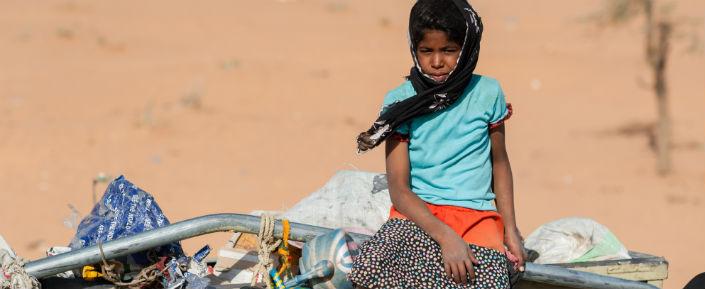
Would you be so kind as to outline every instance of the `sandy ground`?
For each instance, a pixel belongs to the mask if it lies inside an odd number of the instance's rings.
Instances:
[[[154,195],[172,222],[210,213],[284,209],[324,184],[338,169],[383,170],[382,150],[357,157],[354,137],[374,119],[384,93],[398,84],[408,70],[410,63],[404,30],[411,1],[342,0],[236,1],[80,1],[58,0],[42,1],[0,0],[0,233],[24,257],[39,258],[48,246],[67,244],[73,235],[69,203],[83,215],[91,209],[91,180],[101,172],[112,176],[123,175]],[[587,17],[599,9],[601,2],[592,0],[478,1],[474,4],[485,20],[486,30],[478,73],[498,78],[517,112],[508,125],[508,144],[515,175],[518,224],[526,236],[544,222],[567,216],[589,216],[608,226],[630,249],[667,257],[671,266],[666,288],[681,288],[690,277],[705,270],[705,56],[705,1],[676,0],[679,19],[697,19],[691,26],[685,24],[675,45],[668,71],[674,130],[674,172],[665,178],[655,174],[655,158],[644,130],[655,120],[654,98],[648,88],[649,74],[643,60],[642,33],[637,22],[618,29],[597,30]],[[220,234],[184,242],[190,251],[206,242],[218,247],[228,235]]]

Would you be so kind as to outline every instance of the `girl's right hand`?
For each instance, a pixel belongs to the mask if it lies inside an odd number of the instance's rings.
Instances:
[[[468,244],[458,235],[454,232],[446,234],[439,242],[441,248],[444,265],[447,275],[457,283],[464,284],[468,283],[467,275],[472,279],[476,278],[473,266],[479,264]]]

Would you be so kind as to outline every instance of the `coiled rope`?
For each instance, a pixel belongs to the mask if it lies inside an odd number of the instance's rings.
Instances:
[[[97,243],[103,263],[101,267],[102,278],[112,283],[118,288],[141,289],[157,281],[157,278],[162,276],[166,269],[160,270],[158,268],[158,262],[152,265],[144,268],[129,282],[123,282],[121,279],[122,271],[124,271],[123,266],[119,261],[110,261],[106,260],[102,247],[101,241]]]
[[[24,268],[25,260],[19,257],[15,257],[8,251],[4,249],[0,249],[0,262],[1,268],[0,273],[4,274],[0,278],[0,288],[5,289],[41,289],[41,285],[36,278],[27,274]]]
[[[282,240],[275,240],[273,234],[275,226],[275,220],[273,216],[269,214],[262,214],[261,219],[260,228],[257,240],[258,254],[258,263],[254,268],[254,274],[251,282],[251,286],[255,286],[259,278],[265,281],[268,289],[273,289],[274,287],[268,275],[273,266],[273,262],[270,255],[280,244]]]

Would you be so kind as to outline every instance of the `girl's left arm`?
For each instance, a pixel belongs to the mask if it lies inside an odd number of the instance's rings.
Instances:
[[[526,257],[523,247],[523,239],[516,225],[513,186],[513,178],[510,164],[505,145],[505,126],[502,124],[498,126],[490,129],[491,148],[493,169],[493,186],[496,197],[496,203],[498,211],[504,220],[505,232],[505,243],[511,253],[518,259],[517,266],[519,271],[523,271]]]

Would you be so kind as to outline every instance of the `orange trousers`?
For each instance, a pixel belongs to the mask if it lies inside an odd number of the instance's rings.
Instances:
[[[483,247],[494,249],[502,253],[505,253],[504,241],[504,227],[501,215],[495,211],[480,211],[461,207],[446,205],[436,205],[427,203],[426,205],[432,214],[451,228],[468,243]],[[389,218],[394,218],[407,219],[404,215],[399,212],[392,205]]]

